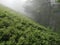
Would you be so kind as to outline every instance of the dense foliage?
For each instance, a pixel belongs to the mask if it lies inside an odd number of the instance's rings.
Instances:
[[[59,35],[51,31],[48,31],[50,30],[42,26],[27,18],[15,12],[5,9],[0,7],[0,45],[60,45],[60,39]],[[19,16],[18,17],[18,15],[19,15]]]

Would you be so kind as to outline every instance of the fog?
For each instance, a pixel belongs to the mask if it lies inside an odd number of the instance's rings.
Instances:
[[[27,0],[17,0],[19,1],[15,0],[0,0],[0,4],[4,4],[3,5],[8,7],[14,10],[19,12],[23,12],[24,8],[23,10],[23,6]]]
[[[49,27],[53,29],[55,30],[53,31],[58,30],[60,29],[60,19],[59,21],[60,17],[60,6],[59,8],[60,5],[58,3],[57,5],[55,0],[0,0],[0,4],[1,4],[10,8],[16,11],[24,14],[32,19],[42,25],[47,26],[45,27]]]
[[[23,12],[24,14],[24,6],[27,1],[28,0],[17,0],[19,1],[15,0],[0,0],[0,4],[2,4],[8,7],[13,9],[14,10],[19,12]],[[51,3],[54,4],[55,2],[55,0],[51,0]]]

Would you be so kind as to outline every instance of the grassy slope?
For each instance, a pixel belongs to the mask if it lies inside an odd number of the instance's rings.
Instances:
[[[43,26],[39,24],[31,19],[28,19],[30,18],[24,15],[25,14],[17,13],[17,12],[12,10],[8,8],[3,6],[4,5],[0,5],[0,12],[4,11],[8,11],[6,12],[12,15],[10,16],[14,15],[12,16],[16,16],[21,19],[24,20],[28,21],[28,22],[33,24],[36,25],[37,25],[42,28],[47,30],[48,29]]]
[[[22,15],[24,14],[20,14],[12,10],[1,5],[0,6],[0,45],[60,45],[59,41],[60,43],[60,37],[55,33],[51,31],[43,26],[40,25],[32,20],[25,16]]]

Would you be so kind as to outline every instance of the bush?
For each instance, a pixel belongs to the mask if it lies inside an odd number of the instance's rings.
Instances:
[[[1,10],[0,11],[0,45],[60,45],[60,38],[58,34],[53,32],[46,28],[38,24],[31,20],[30,20],[27,18],[19,14],[16,14],[16,12],[12,12],[12,14],[10,10],[7,11],[7,8],[6,11],[3,9]],[[18,16],[19,15],[21,16]]]

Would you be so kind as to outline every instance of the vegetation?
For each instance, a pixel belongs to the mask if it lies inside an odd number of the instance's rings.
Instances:
[[[30,1],[27,1],[27,3],[24,5],[25,7],[25,11],[29,14],[28,16],[30,15],[32,19],[33,19],[38,22],[39,24],[44,25],[45,27],[48,27],[49,26],[51,29],[53,29],[53,31],[60,33],[60,20],[59,20],[60,19],[60,5],[59,2],[60,0],[56,0],[56,2],[54,1],[51,2],[51,0],[33,0],[32,1],[30,0]],[[51,3],[54,3],[54,4],[51,5]],[[29,5],[30,3],[31,5]],[[55,3],[54,2],[55,2]],[[28,5],[27,4],[28,4]],[[30,14],[31,14],[31,15]]]
[[[60,0],[56,0],[59,2],[60,2]]]
[[[0,6],[0,45],[60,45],[60,38],[58,34],[53,32],[49,29],[44,27],[45,26],[42,26],[31,20],[21,14],[16,13],[15,11],[11,11],[11,10],[4,7]]]

